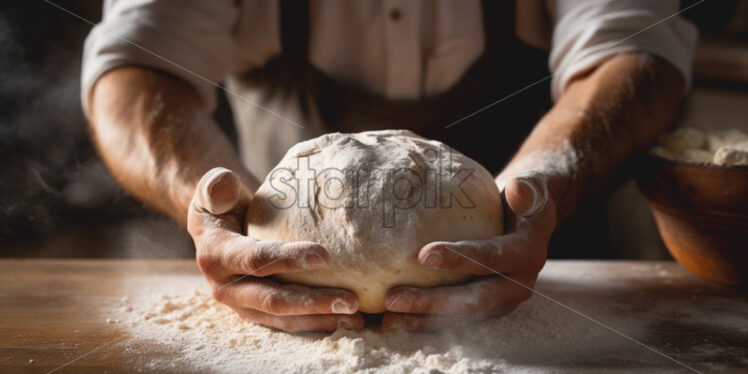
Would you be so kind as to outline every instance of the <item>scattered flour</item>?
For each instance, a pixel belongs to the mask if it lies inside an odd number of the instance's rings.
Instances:
[[[660,139],[659,144],[652,149],[651,153],[668,159],[699,163],[710,163],[720,165],[748,165],[748,134],[736,129],[729,130],[707,131],[688,127],[684,127],[665,135]]]
[[[181,372],[239,373],[243,372],[280,373],[328,372],[335,373],[368,372],[414,373],[441,373],[554,372],[549,367],[590,364],[596,367],[606,360],[619,360],[626,352],[662,365],[661,359],[644,351],[609,331],[548,301],[536,296],[508,316],[468,325],[457,322],[438,332],[412,332],[368,327],[358,332],[341,329],[333,333],[313,333],[291,334],[241,321],[231,309],[214,301],[201,277],[171,277],[149,281],[155,292],[122,298],[116,317],[132,337],[131,341],[166,350],[168,358],[154,359],[136,364],[148,370],[177,369]],[[597,300],[573,292],[559,295],[564,303],[592,315],[608,324],[625,326],[625,333],[636,337],[642,333],[640,323],[623,322],[615,315],[626,315],[614,305],[598,305]]]
[[[333,333],[290,334],[241,321],[231,309],[213,301],[205,281],[199,275],[144,276],[125,282],[111,317],[120,322],[114,326],[130,336],[123,342],[134,361],[127,364],[133,372],[224,373],[298,373],[317,372],[340,373],[493,373],[618,372],[652,372],[684,372],[684,368],[551,301],[537,295],[507,316],[470,324],[456,322],[438,332],[411,332],[370,327],[358,332],[341,329]],[[748,323],[745,313],[746,299],[711,296],[715,291],[674,265],[632,266],[619,263],[586,265],[577,263],[552,262],[547,264],[538,281],[536,290],[602,323],[684,362],[715,368],[748,365],[748,360],[734,361],[744,347]],[[718,341],[710,341],[716,332],[722,332]]]

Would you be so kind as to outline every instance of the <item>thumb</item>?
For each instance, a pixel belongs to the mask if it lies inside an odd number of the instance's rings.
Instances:
[[[245,189],[238,176],[231,170],[221,167],[215,167],[204,174],[198,182],[193,200],[196,209],[215,215],[223,214],[230,211],[243,199],[247,196]]]
[[[531,216],[544,209],[548,202],[549,195],[546,178],[544,174],[533,171],[529,171],[517,175],[506,184],[505,189],[505,198],[508,205],[517,215],[525,217]]]

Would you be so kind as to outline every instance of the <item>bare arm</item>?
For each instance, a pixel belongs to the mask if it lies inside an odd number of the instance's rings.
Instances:
[[[89,115],[94,141],[103,159],[118,181],[134,196],[185,225],[189,206],[199,179],[210,169],[221,166],[239,173],[243,182],[253,191],[259,186],[257,180],[245,170],[230,143],[222,133],[208,111],[203,107],[195,90],[190,85],[164,73],[137,67],[127,67],[110,71],[98,80],[89,98]]]
[[[579,76],[570,83],[560,99],[549,113],[540,121],[506,169],[497,179],[501,187],[516,174],[532,170],[543,173],[547,178],[550,195],[556,206],[557,222],[562,222],[590,197],[596,196],[619,170],[633,153],[642,150],[673,125],[684,90],[683,78],[671,65],[654,57],[638,54],[626,54],[612,58],[591,72]]]

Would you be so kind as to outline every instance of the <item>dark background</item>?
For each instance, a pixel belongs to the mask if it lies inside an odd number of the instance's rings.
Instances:
[[[0,257],[192,257],[193,249],[190,239],[178,226],[129,197],[119,187],[98,158],[88,137],[88,129],[80,106],[79,83],[81,52],[84,39],[91,25],[41,0],[3,0],[0,4]],[[719,35],[748,41],[748,30],[736,32],[724,29],[728,19],[733,16],[738,0],[709,0],[684,14],[699,26],[703,35]],[[53,0],[57,4],[93,22],[99,22],[102,4],[98,1],[66,0]],[[224,97],[215,117],[229,135],[233,134],[231,116]],[[696,1],[684,1],[681,6],[685,7]]]

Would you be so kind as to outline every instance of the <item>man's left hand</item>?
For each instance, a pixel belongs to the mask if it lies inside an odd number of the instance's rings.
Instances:
[[[477,275],[471,281],[460,285],[429,288],[422,288],[402,286],[391,289],[388,293],[386,301],[387,312],[384,316],[382,324],[386,328],[402,327],[408,329],[435,329],[448,325],[456,319],[472,321],[510,313],[531,296],[539,272],[545,264],[548,244],[556,224],[556,212],[555,205],[549,196],[546,179],[541,173],[529,172],[515,177],[508,182],[502,192],[505,204],[508,231],[502,235],[484,240],[429,243],[419,251],[418,260],[422,265],[445,271],[456,271]]]

